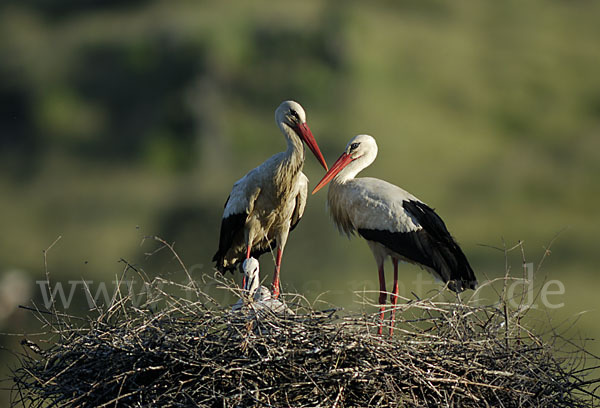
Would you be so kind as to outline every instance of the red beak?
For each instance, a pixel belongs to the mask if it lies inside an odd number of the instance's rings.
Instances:
[[[328,170],[328,166],[309,127],[308,127],[306,123],[302,123],[295,127],[295,131],[306,144],[318,160],[325,170]]]
[[[314,189],[311,194],[315,194],[318,191],[334,178],[337,174],[353,160],[352,156],[345,153],[343,153],[332,166],[330,170],[326,173],[322,179]]]

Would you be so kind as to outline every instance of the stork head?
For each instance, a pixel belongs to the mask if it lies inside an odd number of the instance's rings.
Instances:
[[[256,290],[259,285],[259,264],[258,260],[253,257],[250,257],[243,262],[242,267],[242,271],[246,278],[246,286],[243,288],[251,294]]]
[[[346,146],[345,150],[317,185],[312,192],[313,195],[323,187],[337,175],[344,170],[343,177],[346,180],[353,178],[363,169],[371,164],[377,156],[378,148],[375,140],[372,136],[364,134],[360,134],[351,139]]]
[[[275,121],[285,134],[286,132],[286,127],[291,129],[309,148],[323,167],[327,170],[328,168],[326,162],[310,129],[306,123],[306,113],[300,104],[294,101],[289,100],[281,103],[275,112]]]

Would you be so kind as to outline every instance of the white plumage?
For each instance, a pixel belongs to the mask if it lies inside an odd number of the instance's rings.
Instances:
[[[334,209],[338,214],[345,212],[344,216],[351,223],[342,227],[351,226],[351,228],[342,232],[350,234],[359,228],[384,229],[396,232],[406,232],[415,231],[423,227],[401,206],[404,201],[420,201],[411,194],[396,186],[380,179],[366,177],[348,180],[343,183],[332,183],[328,193],[329,198],[328,202],[333,213]]]
[[[305,157],[303,143],[304,141],[326,170],[327,165],[311,132],[306,123],[306,116],[302,107],[294,101],[285,101],[277,109],[275,113],[276,122],[287,141],[286,151],[275,154],[235,183],[225,205],[219,240],[219,247],[213,259],[216,263],[216,267],[221,271],[233,270],[239,262],[252,256],[257,257],[276,248],[277,252],[276,266],[273,282],[273,293],[276,298],[279,293],[279,274],[282,254],[290,231],[295,227],[303,214],[308,193],[308,179],[302,172]]]
[[[452,290],[459,292],[467,288],[476,288],[477,281],[465,255],[450,234],[441,218],[428,206],[413,195],[394,185],[376,178],[355,178],[359,172],[370,165],[376,158],[378,149],[374,138],[368,135],[358,135],[348,143],[344,152],[314,189],[313,194],[331,181],[328,193],[328,206],[334,222],[340,231],[348,235],[357,233],[366,239],[379,268],[381,316],[383,318],[386,291],[383,265],[386,258],[391,256],[394,267],[394,284],[391,303],[396,304],[398,291],[397,280],[397,265],[399,260],[417,264],[448,284]]]

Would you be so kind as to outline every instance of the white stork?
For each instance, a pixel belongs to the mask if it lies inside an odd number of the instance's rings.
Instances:
[[[306,122],[306,115],[301,105],[293,101],[283,101],[275,112],[275,120],[287,142],[287,150],[274,155],[236,182],[226,202],[221,226],[218,250],[212,259],[221,272],[234,269],[239,262],[252,256],[257,257],[277,247],[276,264],[272,287],[274,297],[279,297],[279,277],[282,254],[290,231],[296,226],[303,214],[308,193],[308,179],[302,172],[305,157],[303,141],[327,171],[327,165],[313,136]]]
[[[476,289],[477,281],[473,271],[460,247],[450,234],[441,218],[427,205],[411,194],[396,186],[380,179],[366,177],[362,178],[354,178],[359,172],[370,165],[376,158],[378,149],[374,138],[368,135],[359,135],[350,140],[344,152],[314,189],[313,194],[331,181],[328,193],[328,206],[334,222],[340,231],[348,236],[357,233],[366,240],[374,256],[378,268],[380,288],[380,319],[383,324],[386,299],[386,289],[383,264],[385,259],[390,255],[394,268],[394,281],[391,301],[393,305],[390,332],[392,336],[398,291],[398,260],[418,265],[446,283],[452,291],[460,292],[467,288]],[[380,324],[379,335],[383,331]]]
[[[242,271],[244,275],[245,284],[243,288],[243,294],[252,301],[247,305],[256,312],[267,310],[276,313],[286,313],[292,315],[295,313],[278,299],[274,298],[269,290],[260,284],[259,267],[259,261],[251,256],[242,263]],[[236,311],[242,309],[245,303],[243,297],[232,307],[232,311]]]

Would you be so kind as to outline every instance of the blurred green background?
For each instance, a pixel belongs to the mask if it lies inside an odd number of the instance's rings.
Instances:
[[[14,333],[39,330],[39,323],[15,305],[42,298],[36,281],[44,278],[42,250],[62,236],[47,257],[52,277],[67,286],[69,280],[113,281],[123,268],[116,262],[122,257],[143,267],[151,275],[178,276],[178,265],[168,255],[146,258],[156,245],[141,238],[156,233],[172,243],[196,277],[212,271],[211,257],[216,249],[223,204],[235,180],[286,145],[273,120],[273,111],[283,99],[296,99],[306,108],[309,125],[330,165],[354,134],[371,133],[379,143],[379,159],[364,173],[400,185],[437,209],[467,254],[481,282],[504,274],[504,254],[488,247],[525,241],[527,261],[537,263],[555,234],[567,227],[555,242],[535,282],[539,288],[546,278],[561,280],[566,292],[550,299],[565,306],[548,312],[553,322],[572,322],[581,311],[587,311],[569,333],[582,338],[600,338],[598,253],[600,189],[600,3],[591,1],[474,2],[414,1],[253,2],[68,0],[4,0],[0,5],[0,332]],[[359,309],[353,290],[377,289],[377,271],[366,243],[340,237],[329,220],[325,192],[310,197],[304,219],[288,240],[282,270],[283,286],[313,298],[325,291],[324,299],[352,310]],[[402,266],[403,293],[410,298],[415,278],[430,279],[414,267]],[[304,169],[313,187],[324,172],[309,154]],[[85,296],[78,286],[70,312],[86,314]],[[15,363],[9,352],[1,351],[2,374]],[[21,337],[2,336],[2,346],[15,350]],[[273,263],[267,254],[261,260],[264,274],[269,280]],[[514,250],[507,261],[520,272],[521,253]],[[600,354],[599,340],[589,342],[590,350]],[[438,285],[426,285],[419,297]]]

